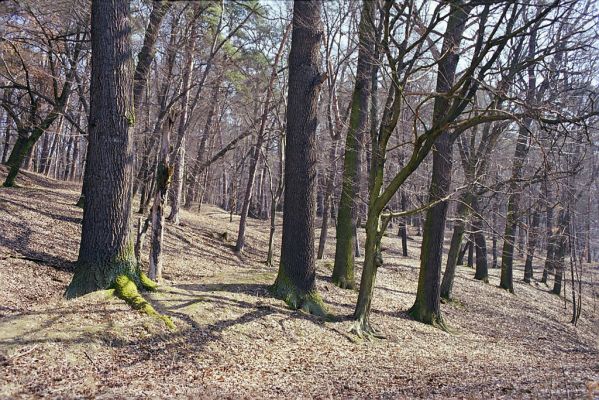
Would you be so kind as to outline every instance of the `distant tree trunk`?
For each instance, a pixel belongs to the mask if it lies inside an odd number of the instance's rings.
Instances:
[[[323,33],[321,21],[321,1],[309,1],[294,1],[292,40],[289,61],[286,149],[285,154],[285,193],[283,207],[283,223],[281,257],[278,274],[271,289],[274,296],[283,300],[294,309],[300,308],[309,313],[324,315],[326,311],[315,287],[314,232],[315,208],[315,183],[316,135],[319,91],[325,77],[319,73],[318,68],[320,64],[320,44]]]
[[[324,202],[322,220],[317,257],[317,259],[323,259],[325,247],[328,233],[329,219],[331,218],[332,210],[333,195],[336,171],[336,162],[338,142],[339,142],[338,138],[334,138],[329,152],[328,165],[330,169],[327,177],[323,202]]]
[[[553,256],[555,272],[554,285],[552,291],[553,294],[560,295],[561,293],[562,283],[565,266],[565,258],[568,248],[568,241],[570,218],[568,210],[562,207],[558,213],[558,231],[556,234],[554,258]]]
[[[399,228],[398,235],[401,239],[402,250],[402,254],[404,257],[408,257],[407,240],[407,231],[406,218],[402,217],[399,224]],[[406,203],[406,195],[402,189],[400,192],[400,203],[401,211],[406,211],[407,204]]]
[[[416,320],[426,323],[444,327],[440,306],[440,277],[445,224],[448,205],[447,201],[442,201],[427,209],[421,251],[420,269],[416,299],[409,312]],[[469,12],[471,8],[451,3],[451,12],[448,18],[446,31],[444,35],[442,51],[445,56],[439,63],[436,87],[436,93],[446,93],[453,85],[459,57],[459,49]],[[429,191],[429,202],[439,201],[448,195],[451,185],[452,163],[452,140],[448,132],[444,132],[436,139],[433,151],[433,160],[431,184]],[[435,122],[443,119],[449,105],[449,98],[440,95],[435,98],[433,116]]]
[[[168,127],[164,127],[161,140],[160,151],[156,175],[156,189],[152,211],[152,232],[151,247],[149,261],[149,278],[155,281],[160,281],[162,278],[162,269],[163,265],[162,254],[162,246],[164,233],[165,213],[164,208],[172,175],[172,168],[169,164],[169,157],[170,133],[172,125],[174,121],[169,119]]]
[[[289,32],[289,28],[287,28],[281,41],[272,66],[271,74],[266,91],[266,96],[263,107],[263,112],[261,117],[260,126],[250,165],[247,185],[241,210],[240,221],[235,249],[236,252],[242,252],[245,244],[245,233],[246,223],[251,202],[257,166],[259,162],[266,133],[266,126],[271,100],[273,93],[274,85],[277,75],[277,70],[280,58],[285,47],[285,43]]]
[[[443,277],[440,290],[440,295],[444,300],[452,300],[452,292],[456,266],[461,264],[460,259],[462,241],[465,230],[466,219],[468,215],[468,209],[470,202],[470,197],[466,191],[460,198],[457,204],[456,216],[456,220],[454,223],[450,246],[447,258],[445,271]]]
[[[171,212],[167,219],[175,225],[179,225],[180,216],[181,199],[184,181],[185,155],[187,122],[189,113],[190,89],[193,72],[194,58],[194,53],[196,44],[195,35],[195,29],[192,29],[185,51],[186,55],[186,59],[184,67],[182,89],[184,92],[181,102],[181,113],[180,117],[176,143],[174,147],[174,152],[171,158],[171,165],[174,165],[173,180],[170,195]]]
[[[474,243],[476,250],[476,270],[474,278],[488,283],[488,269],[487,252],[486,241],[483,229],[483,221],[480,213],[481,211],[478,203],[478,199],[474,198],[472,204],[475,213],[472,219],[472,226],[474,239]]]
[[[8,152],[10,145],[11,132],[10,125],[9,115],[10,114],[6,113],[5,124],[6,124],[2,155],[1,160],[2,164],[6,164],[7,160]]]
[[[549,273],[554,271],[554,257],[555,239],[553,229],[553,206],[549,203],[551,198],[551,194],[547,180],[545,178],[544,187],[544,192],[546,203],[547,201],[546,208],[546,257],[544,265],[544,268],[541,280],[542,283],[547,283]]]
[[[475,243],[474,238],[474,234],[471,232],[468,236],[468,241],[469,243],[467,255],[467,267],[469,268],[473,268],[474,264],[474,250]],[[472,225],[470,225],[470,229],[473,230]]]
[[[527,248],[525,265],[524,272],[524,282],[530,283],[533,277],[533,260],[537,242],[538,240],[538,228],[540,221],[539,211],[534,210],[532,216],[532,220],[528,234],[529,235]]]
[[[512,172],[512,180],[509,186],[508,193],[509,193],[506,220],[502,253],[501,270],[500,287],[513,293],[513,261],[514,253],[515,235],[519,217],[520,188],[517,182],[521,177],[523,164],[528,151],[528,140],[529,130],[532,123],[532,119],[526,118],[520,127],[513,161]]]
[[[133,106],[131,95],[133,80],[130,35],[129,2],[125,0],[115,0],[108,2],[93,0],[92,4],[91,21],[91,45],[92,49],[90,98],[89,141],[85,179],[91,183],[84,186],[85,206],[83,214],[82,234],[77,265],[73,278],[66,291],[66,296],[70,298],[80,296],[93,291],[114,287],[118,295],[123,297],[132,304],[149,312],[150,306],[137,292],[136,288],[147,280],[139,271],[133,252],[133,244],[130,235],[132,168],[132,136]]]
[[[373,13],[374,3],[370,1],[364,1],[359,28],[359,39],[358,61],[355,85],[353,90],[349,124],[345,147],[344,163],[341,194],[338,209],[336,232],[336,246],[334,267],[332,277],[333,283],[342,288],[350,289],[355,287],[354,269],[355,259],[357,207],[357,200],[359,196],[360,168],[364,135],[368,128],[368,118],[371,83],[371,73],[374,57],[375,30],[370,17]]]
[[[206,146],[209,137],[212,135],[214,122],[214,118],[217,109],[219,99],[220,87],[220,78],[215,85],[212,92],[209,111],[201,139],[199,144],[195,162],[189,176],[189,181],[187,184],[187,194],[184,208],[189,209],[197,192],[199,184],[200,166],[202,165],[205,158]]]

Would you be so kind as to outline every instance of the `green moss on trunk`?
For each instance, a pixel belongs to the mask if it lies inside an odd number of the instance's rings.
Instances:
[[[310,314],[322,317],[328,317],[329,315],[322,299],[316,290],[314,290],[307,292],[302,291],[296,287],[283,271],[283,268],[280,268],[278,275],[274,283],[269,289],[273,296],[284,301],[290,308],[303,311]]]

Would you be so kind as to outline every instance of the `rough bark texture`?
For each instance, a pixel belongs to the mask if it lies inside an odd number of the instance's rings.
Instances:
[[[76,271],[66,293],[67,297],[76,297],[90,292],[115,286],[118,276],[128,276],[137,284],[142,283],[134,257],[130,235],[132,167],[132,138],[133,106],[131,95],[133,76],[130,39],[129,2],[124,0],[115,0],[111,2],[92,1],[92,46],[89,130],[89,145],[85,179],[92,183],[84,186],[85,206],[83,214],[82,234]]]
[[[354,288],[355,284],[354,271],[356,236],[355,238],[360,175],[359,167],[365,133],[368,129],[368,118],[371,83],[371,71],[373,63],[374,33],[373,25],[370,19],[374,5],[372,1],[364,1],[359,30],[359,47],[357,71],[351,106],[349,126],[346,141],[341,195],[338,210],[336,233],[336,246],[334,267],[332,277],[333,283],[343,288]]]
[[[320,45],[323,33],[321,22],[321,1],[294,1],[292,41],[289,59],[289,72],[286,138],[287,142],[285,153],[285,180],[281,258],[277,277],[271,289],[274,296],[283,299],[290,307],[317,314],[325,314],[325,308],[315,289],[314,228],[315,215],[316,143],[315,138],[317,123],[318,98],[323,77],[319,72],[320,60]]]
[[[444,326],[440,308],[440,280],[442,252],[447,209],[448,205],[447,201],[442,201],[429,208],[426,213],[421,252],[421,262],[416,300],[409,312],[416,320],[435,325]],[[459,57],[458,50],[469,14],[459,5],[452,3],[451,12],[448,21],[442,49],[443,54],[448,53],[446,57],[440,62],[436,88],[436,93],[446,93],[453,84]],[[449,132],[444,132],[436,139],[433,151],[433,167],[431,185],[429,191],[429,202],[437,201],[445,197],[449,192],[451,183],[452,161],[452,142]],[[433,114],[433,125],[445,117],[449,104],[449,99],[445,96],[438,96],[435,100]]]

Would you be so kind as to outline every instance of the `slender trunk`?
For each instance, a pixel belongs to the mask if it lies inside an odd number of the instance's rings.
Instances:
[[[481,211],[479,208],[478,199],[474,198],[472,202],[473,209],[475,213],[472,220],[472,226],[474,238],[474,242],[476,253],[476,270],[474,278],[488,283],[488,269],[487,252],[486,241],[483,229],[483,221],[480,213]]]
[[[5,134],[1,159],[2,164],[6,164],[7,160],[8,152],[10,145],[11,132],[10,125],[9,113],[7,111],[6,115],[5,122],[6,129],[5,127]]]
[[[370,17],[373,13],[374,3],[369,1],[364,1],[359,29],[359,44],[358,61],[355,84],[352,99],[349,124],[345,147],[344,164],[341,194],[338,209],[336,232],[336,246],[334,267],[332,277],[333,283],[343,288],[354,288],[355,284],[354,272],[356,239],[357,201],[360,185],[360,162],[365,133],[368,129],[368,117],[371,86],[371,73],[374,62],[374,26]]]
[[[417,321],[445,327],[441,314],[440,305],[440,282],[442,254],[446,216],[448,205],[448,201],[441,201],[431,207],[427,210],[423,233],[418,287],[415,302],[409,312]],[[443,41],[442,52],[447,54],[439,63],[436,87],[436,93],[445,93],[453,86],[459,57],[459,49],[469,12],[471,8],[451,3],[452,11],[448,17],[447,26]],[[442,132],[435,141],[433,152],[433,160],[431,184],[429,191],[429,202],[439,201],[448,195],[451,186],[452,162],[452,141],[449,132]],[[450,103],[446,96],[437,96],[434,103],[433,116],[433,124],[444,119]]]
[[[399,228],[398,235],[401,239],[402,250],[402,254],[404,257],[408,257],[407,240],[407,229],[406,218],[402,217],[399,224]],[[401,211],[406,211],[407,204],[406,203],[406,195],[402,189],[400,192],[400,203]]]
[[[524,272],[524,282],[530,283],[533,277],[533,260],[537,242],[538,240],[538,228],[540,221],[540,216],[538,211],[533,211],[531,224],[530,228],[528,232],[528,241],[526,257]]]
[[[170,138],[169,136],[172,125],[172,120],[163,130],[159,157],[156,176],[156,191],[152,211],[152,232],[151,247],[149,261],[149,278],[155,281],[160,281],[162,277],[163,262],[162,257],[162,248],[164,232],[165,214],[164,208],[172,173],[172,168],[169,164],[169,150]]]
[[[468,215],[468,208],[470,201],[470,196],[466,193],[461,196],[459,203],[458,201],[456,220],[454,224],[449,250],[447,258],[445,271],[443,277],[440,290],[440,295],[443,299],[450,300],[452,299],[452,293],[455,274],[456,266],[461,264],[459,260],[461,245],[465,229],[465,220]]]
[[[180,217],[181,198],[183,189],[184,179],[186,137],[186,133],[190,99],[190,89],[193,72],[195,45],[196,47],[195,32],[195,27],[191,32],[186,48],[186,61],[184,67],[182,91],[185,91],[181,101],[181,113],[174,152],[171,158],[171,165],[174,165],[173,182],[170,195],[171,212],[167,219],[175,225],[179,225]]]

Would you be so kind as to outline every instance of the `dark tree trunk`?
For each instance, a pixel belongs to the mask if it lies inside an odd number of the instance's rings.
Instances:
[[[478,204],[478,200],[474,197],[472,204],[475,215],[474,213],[472,220],[472,225],[474,240],[474,244],[476,252],[476,270],[474,278],[488,283],[488,266],[486,240],[483,229],[483,221],[480,213],[481,211]]]
[[[444,327],[440,306],[440,290],[441,266],[445,224],[448,205],[447,201],[441,201],[429,208],[426,213],[421,252],[421,259],[417,293],[415,302],[409,312],[416,320],[427,323]],[[447,55],[439,63],[436,87],[436,93],[445,93],[452,87],[459,58],[458,51],[468,17],[469,9],[452,3],[443,42],[442,52]],[[448,195],[451,186],[452,164],[452,140],[448,132],[442,132],[435,142],[433,149],[433,161],[431,185],[429,191],[429,202],[439,201]],[[444,119],[449,105],[449,98],[441,95],[435,98],[433,114],[433,125]]]
[[[533,260],[536,247],[538,239],[538,228],[540,221],[540,216],[538,211],[534,211],[532,215],[532,220],[530,228],[528,232],[528,241],[526,257],[524,272],[524,282],[530,283],[533,277]]]
[[[402,255],[407,258],[408,254],[407,241],[407,229],[406,218],[402,217],[399,226],[398,237],[399,235],[401,239],[402,251]],[[407,204],[406,203],[406,196],[402,189],[400,192],[400,203],[401,211],[406,211]]]
[[[148,24],[145,33],[143,45],[138,55],[138,59],[134,75],[134,84],[133,89],[134,109],[136,114],[139,118],[142,108],[141,106],[144,92],[146,90],[147,80],[149,73],[151,64],[154,59],[156,49],[155,45],[157,40],[160,26],[166,13],[171,6],[173,2],[163,1],[153,1],[153,5]]]
[[[374,27],[369,17],[372,13],[374,5],[369,1],[364,1],[359,30],[359,47],[355,86],[353,90],[349,124],[345,146],[344,163],[341,194],[338,209],[336,232],[336,246],[334,267],[332,277],[333,283],[342,288],[355,288],[354,270],[356,245],[356,227],[358,205],[357,201],[360,190],[360,169],[364,136],[368,129],[368,117],[371,86],[371,72],[374,59],[373,53],[375,36]]]
[[[446,263],[446,266],[441,285],[440,292],[440,296],[447,301],[452,299],[453,282],[454,282],[456,266],[462,264],[464,254],[461,250],[462,241],[465,230],[466,219],[468,215],[468,208],[470,201],[470,197],[468,193],[464,193],[458,202],[456,213],[457,213],[456,220],[454,223],[450,246]]]
[[[474,236],[472,232],[469,234],[468,241],[469,243],[467,255],[467,267],[469,268],[473,268],[474,264]],[[473,229],[472,225],[470,225],[470,229],[472,230]]]
[[[89,133],[89,145],[85,178],[90,183],[84,186],[85,205],[83,215],[82,234],[76,271],[65,295],[70,298],[98,290],[114,287],[117,293],[132,302],[141,301],[140,307],[147,305],[134,288],[145,280],[139,272],[133,253],[133,245],[130,235],[132,168],[133,164],[132,149],[132,136],[133,106],[131,92],[133,81],[130,37],[129,2],[125,0],[114,0],[110,3],[94,0],[92,4],[91,25],[92,66],[91,71]]]
[[[281,258],[277,277],[271,289],[274,296],[283,299],[290,307],[321,315],[326,313],[322,301],[316,292],[315,281],[316,276],[314,250],[315,192],[316,134],[319,92],[324,77],[319,73],[320,57],[320,45],[323,33],[321,21],[321,1],[294,1],[292,41],[288,64],[289,68],[287,118],[287,143],[285,151],[285,180]]]

